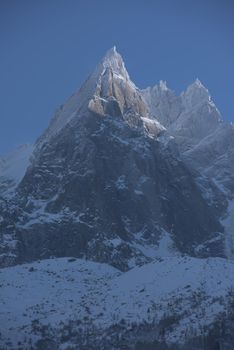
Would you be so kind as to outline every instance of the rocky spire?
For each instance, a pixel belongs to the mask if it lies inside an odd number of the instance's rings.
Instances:
[[[205,102],[211,102],[211,99],[210,94],[208,90],[201,82],[198,78],[191,84],[188,87],[181,95],[186,105],[190,108],[192,108],[194,106],[199,104],[199,105]]]
[[[110,68],[113,72],[114,73],[121,76],[121,77],[127,79],[125,80],[130,80],[129,77],[127,70],[126,70],[124,62],[121,55],[117,52],[116,47],[115,45],[114,47],[113,47],[107,51],[102,60],[101,63],[102,68],[107,69],[105,68]]]

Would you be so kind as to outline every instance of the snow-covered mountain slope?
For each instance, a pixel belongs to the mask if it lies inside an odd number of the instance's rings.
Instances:
[[[214,322],[224,313],[228,311],[229,294],[234,286],[234,266],[233,262],[218,258],[198,259],[187,257],[168,257],[158,259],[141,267],[137,267],[125,273],[121,273],[117,270],[107,265],[71,258],[49,259],[0,270],[1,284],[1,300],[0,319],[1,327],[0,348],[25,349],[30,345],[34,349],[40,349],[39,344],[44,344],[44,348],[57,349],[68,349],[79,348],[90,342],[90,349],[120,349],[123,337],[129,349],[134,349],[137,342],[146,339],[159,340],[163,337],[169,343],[183,344],[189,336],[205,335]],[[116,340],[112,326],[117,330],[123,327]],[[90,334],[90,339],[85,339],[84,334]],[[141,326],[143,330],[139,332]]]
[[[204,138],[197,144],[191,149],[184,153],[187,162],[189,163],[205,175],[210,178],[212,178],[223,192],[232,197],[234,194],[234,125],[232,124],[221,123],[215,131]]]
[[[20,146],[16,149],[9,153],[0,157],[0,196],[8,196],[12,193],[23,177],[29,164],[29,160],[33,150],[33,146],[28,144]]]

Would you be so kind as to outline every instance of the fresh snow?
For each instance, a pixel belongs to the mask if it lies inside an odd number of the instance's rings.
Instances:
[[[107,265],[79,259],[63,258],[49,259],[2,269],[0,270],[1,288],[1,297],[0,320],[2,337],[0,341],[0,346],[4,346],[8,339],[14,344],[26,338],[35,341],[36,337],[31,328],[32,322],[36,320],[43,324],[58,328],[61,321],[65,323],[69,320],[86,320],[86,324],[93,325],[101,329],[107,328],[114,323],[118,323],[123,319],[129,323],[154,322],[155,324],[165,317],[171,315],[177,315],[181,319],[173,327],[172,331],[168,335],[168,341],[176,341],[183,342],[186,331],[193,329],[198,333],[200,326],[211,325],[217,316],[226,309],[225,299],[230,289],[234,287],[234,262],[219,258],[199,259],[188,257],[165,257],[159,258],[152,262],[123,273]]]
[[[168,257],[173,257],[181,255],[176,249],[170,234],[161,228],[161,235],[157,244],[150,244],[144,240],[141,233],[138,233],[137,238],[132,244],[133,247],[139,250],[147,257],[153,259],[153,258]]]

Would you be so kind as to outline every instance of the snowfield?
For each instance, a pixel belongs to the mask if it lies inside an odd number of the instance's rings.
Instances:
[[[211,325],[220,314],[225,312],[228,293],[234,286],[234,262],[219,258],[198,259],[189,257],[165,257],[123,273],[108,265],[80,259],[68,258],[56,258],[0,269],[1,292],[0,313],[1,334],[0,349],[17,347],[18,342],[22,343],[27,342],[34,343],[39,339],[34,327],[37,322],[59,330],[61,323],[66,324],[69,320],[79,321],[86,327],[96,327],[96,329],[105,329],[124,320],[127,324],[147,322],[157,324],[165,318],[175,318],[176,320],[166,337],[169,342],[183,342],[187,332],[199,332],[203,327]]]

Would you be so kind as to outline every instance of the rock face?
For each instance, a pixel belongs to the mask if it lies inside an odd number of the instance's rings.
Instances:
[[[144,100],[141,93],[130,80],[121,57],[113,47],[107,54],[78,92],[74,95],[58,110],[49,127],[36,143],[31,163],[17,190],[13,220],[18,219],[14,223],[14,236],[17,243],[16,261],[21,262],[54,256],[71,256],[83,257],[109,263],[123,270],[145,262],[153,257],[147,253],[147,249],[158,246],[164,232],[173,240],[174,248],[183,253],[196,256],[222,256],[224,252],[221,238],[223,229],[217,218],[216,209],[206,203],[190,171],[182,161],[176,151],[172,141],[162,136],[165,129],[153,116]],[[1,223],[7,235],[12,233],[11,217]]]

